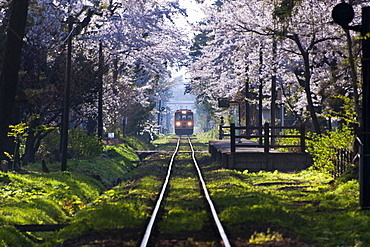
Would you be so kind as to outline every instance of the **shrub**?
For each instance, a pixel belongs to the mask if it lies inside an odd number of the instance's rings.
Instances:
[[[70,157],[79,157],[96,156],[100,156],[103,150],[103,144],[97,136],[90,136],[84,131],[77,129],[70,129],[68,137],[68,153]],[[42,154],[37,156],[44,156],[48,154],[54,153],[55,150],[59,150],[60,142],[60,134],[58,131],[54,131],[51,133],[42,140],[42,144],[39,150]]]
[[[311,133],[308,133],[309,139],[307,143],[308,152],[313,156],[314,164],[312,168],[316,169],[323,172],[331,172],[334,168],[333,160],[337,154],[335,148],[343,148],[347,149],[352,150],[352,146],[354,137],[353,129],[343,124],[342,128],[337,128],[327,134],[323,134],[319,135]]]
[[[0,226],[0,246],[25,246],[23,247],[31,246],[29,247],[34,246],[34,245],[31,240],[29,240],[26,236],[21,233],[13,226]]]
[[[74,157],[100,156],[103,150],[103,144],[100,139],[96,136],[90,136],[84,131],[77,129],[71,129],[69,132],[68,144],[68,148],[71,152],[71,155]]]
[[[280,137],[276,139],[277,143],[278,144],[283,146],[288,145],[286,146],[293,145],[300,146],[300,138],[295,138],[283,137],[285,138]],[[299,147],[283,147],[278,149],[281,151],[284,152],[301,152],[301,148]],[[295,129],[287,129],[281,134],[295,136],[300,135],[300,131],[299,131]]]
[[[219,133],[218,126],[212,129],[207,132],[202,132],[198,134],[197,135],[198,140],[201,142],[207,142],[212,139],[214,140],[219,138]],[[226,132],[229,131],[225,129],[224,131]]]

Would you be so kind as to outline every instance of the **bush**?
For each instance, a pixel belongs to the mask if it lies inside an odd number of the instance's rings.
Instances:
[[[103,150],[103,144],[97,136],[90,136],[84,131],[77,129],[70,129],[68,137],[68,155],[71,157],[79,157],[96,156],[100,156]],[[38,156],[42,157],[46,155],[51,154],[55,152],[55,150],[59,150],[60,142],[60,134],[58,131],[54,131],[43,139],[39,152],[43,154]]]
[[[21,233],[13,226],[0,226],[0,245],[1,247],[12,246],[22,246],[26,247],[31,246],[29,247],[34,246],[34,245],[31,240],[29,240],[26,236]]]
[[[285,137],[283,138],[281,137],[276,139],[278,145],[282,145],[283,146],[288,145],[286,146],[293,145],[300,146],[300,138],[291,138]],[[294,153],[301,152],[301,148],[299,147],[282,147],[278,149],[283,152],[287,152]],[[299,131],[295,129],[287,129],[281,134],[295,136],[300,135],[300,131]]]
[[[337,154],[335,148],[340,148],[352,150],[353,140],[354,142],[354,136],[353,129],[345,125],[343,125],[341,129],[337,128],[327,134],[323,134],[319,135],[311,133],[308,133],[309,139],[307,142],[308,152],[313,156],[314,164],[312,168],[316,169],[323,172],[331,172],[334,168],[333,160]]]
[[[204,132],[197,134],[197,137],[200,142],[208,142],[208,140],[217,140],[219,137],[219,132],[218,127],[216,127],[206,132]],[[227,132],[226,129],[225,132]]]
[[[84,131],[77,129],[73,129],[69,131],[68,146],[68,150],[70,150],[70,154],[74,157],[100,156],[103,150],[103,144],[101,140],[96,136],[90,136]]]

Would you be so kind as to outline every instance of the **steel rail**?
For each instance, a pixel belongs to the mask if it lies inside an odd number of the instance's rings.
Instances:
[[[169,179],[171,175],[171,172],[174,160],[175,157],[178,152],[181,137],[180,139],[179,137],[176,148],[171,158],[170,163],[168,169],[167,175],[160,194],[155,207],[153,211],[152,215],[148,224],[143,238],[140,247],[146,247],[148,243],[153,226],[158,212],[164,196],[167,186],[169,182]]]
[[[199,167],[195,157],[195,152],[192,144],[191,143],[190,138],[188,138],[188,141],[192,151],[192,157],[194,164],[195,167],[198,173],[199,180],[201,181],[202,187],[203,190],[206,198],[209,205],[216,225],[218,229],[220,235],[224,243],[224,247],[231,247],[230,243],[222,225],[219,219],[217,212],[211,199],[209,193]]]

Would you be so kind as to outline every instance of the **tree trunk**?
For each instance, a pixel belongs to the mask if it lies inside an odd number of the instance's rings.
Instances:
[[[305,73],[305,89],[307,101],[308,106],[309,110],[312,120],[314,128],[316,133],[320,134],[321,133],[321,129],[319,123],[316,113],[313,103],[311,90],[310,87],[310,82],[311,76],[309,62],[309,55],[307,51],[304,55]]]
[[[23,39],[26,23],[28,7],[28,0],[13,0],[11,7],[11,11],[4,49],[3,62],[1,66],[0,77],[0,160],[5,159],[4,150],[5,140],[7,136],[9,124],[17,90],[18,76],[21,58],[21,52],[23,41]]]
[[[29,128],[29,132],[26,141],[25,148],[25,152],[22,157],[22,166],[27,166],[31,160],[30,159],[30,158],[34,152],[33,148],[34,146],[35,138],[35,134],[32,128],[33,127]]]
[[[319,122],[316,113],[313,103],[311,90],[310,87],[311,74],[310,69],[309,55],[309,51],[306,51],[303,47],[297,34],[295,34],[292,39],[294,40],[298,47],[304,61],[304,75],[305,83],[304,87],[306,95],[308,108],[311,116],[315,132],[319,134],[321,133],[321,130]]]

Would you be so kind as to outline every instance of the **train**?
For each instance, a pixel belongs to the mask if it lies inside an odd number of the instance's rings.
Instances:
[[[174,122],[175,134],[178,135],[192,135],[194,130],[194,114],[191,110],[185,109],[181,109],[174,112]]]

